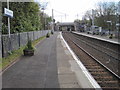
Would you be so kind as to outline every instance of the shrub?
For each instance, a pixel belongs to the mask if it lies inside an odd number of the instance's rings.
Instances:
[[[46,36],[48,39],[50,36],[48,32]]]
[[[32,45],[32,41],[30,40],[28,40],[28,42],[24,50],[34,50],[34,47]]]
[[[113,34],[110,34],[109,38],[112,39],[113,38]]]
[[[52,30],[51,33],[52,34],[54,34]]]
[[[34,50],[35,50],[33,46],[32,47],[32,42],[33,41],[29,40],[26,46],[23,51],[25,57],[26,56],[33,56],[34,54]]]

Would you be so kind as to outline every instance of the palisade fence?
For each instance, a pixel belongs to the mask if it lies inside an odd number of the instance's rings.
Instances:
[[[1,38],[2,45],[0,46],[2,46],[2,50],[1,49],[0,51],[2,51],[2,58],[3,57],[7,57],[9,55],[9,51],[13,51],[18,49],[22,46],[25,46],[26,45],[28,40],[32,40],[32,41],[37,39],[46,35],[46,34],[51,32],[51,30],[40,30],[42,31],[37,31],[25,32],[13,34],[11,34],[11,36],[10,40],[8,35],[2,35]]]
[[[2,61],[1,58],[2,58],[2,50],[1,49],[2,48],[2,45],[1,45],[1,31],[2,31],[2,2],[0,1],[0,64],[1,64],[1,62]],[[0,87],[1,87],[1,84],[0,84]],[[1,82],[1,80],[0,81]],[[0,89],[2,89],[0,88]],[[0,67],[1,68],[1,67]]]
[[[0,62],[1,64],[2,54],[2,43],[1,40],[2,42],[1,37],[1,26],[0,29]]]

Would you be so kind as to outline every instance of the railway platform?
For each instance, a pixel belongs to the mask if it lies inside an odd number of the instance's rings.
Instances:
[[[39,43],[36,47],[35,55],[30,57],[21,56],[17,62],[13,65],[3,72],[2,77],[3,88],[101,88],[89,73],[85,67],[84,67],[80,61],[69,47],[63,38],[60,32],[55,32],[54,35],[51,35],[50,38],[47,38]]]
[[[118,38],[109,39],[109,37],[105,36],[95,35],[89,34],[82,32],[83,33],[79,32],[72,32],[78,34],[92,38],[94,38],[104,41],[116,44],[119,44],[120,46],[120,41],[119,43],[120,40],[116,39]]]

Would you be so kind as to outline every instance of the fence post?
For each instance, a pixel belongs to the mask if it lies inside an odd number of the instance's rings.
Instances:
[[[12,50],[11,41],[11,36],[9,37],[8,35],[8,40],[9,46],[8,44],[9,48],[9,52],[13,51]]]
[[[29,42],[29,32],[27,32],[27,39]]]
[[[33,42],[35,39],[34,30],[33,33]]]
[[[18,33],[18,41],[19,49],[21,47],[20,38],[20,33]]]

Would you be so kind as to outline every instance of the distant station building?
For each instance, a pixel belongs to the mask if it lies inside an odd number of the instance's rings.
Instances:
[[[87,30],[87,26],[84,25],[86,24],[79,22],[75,22],[77,21],[73,22],[61,22],[63,23],[59,22],[55,23],[54,26],[54,30],[57,31],[76,31],[85,32],[83,31]]]
[[[62,23],[56,23],[56,27],[55,27],[57,31],[64,31],[62,30],[67,31],[75,31],[75,29],[74,22],[64,22]]]

